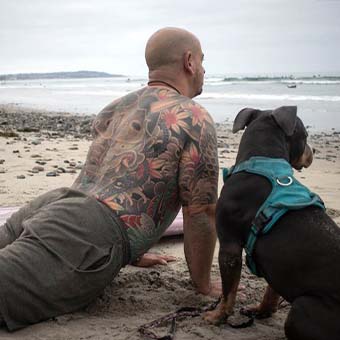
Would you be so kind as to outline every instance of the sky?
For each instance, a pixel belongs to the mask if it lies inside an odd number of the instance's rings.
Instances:
[[[0,0],[0,74],[32,72],[47,72],[89,70],[102,71],[117,74],[147,76],[144,54],[145,45],[150,35],[160,28],[168,26],[185,28],[195,34],[200,40],[205,57],[204,66],[208,75],[232,75],[236,74],[263,75],[285,75],[301,73],[326,74],[340,75],[340,0],[176,0],[23,0]]]

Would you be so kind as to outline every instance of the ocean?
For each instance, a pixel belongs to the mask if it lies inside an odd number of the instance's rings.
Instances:
[[[272,109],[284,105],[298,105],[298,115],[311,130],[340,130],[340,77],[295,77],[294,79],[286,77],[278,77],[274,78],[258,77],[229,78],[222,76],[206,76],[203,93],[194,99],[209,111],[216,122],[231,121],[242,108],[249,107],[261,109]],[[140,77],[116,77],[114,78],[61,79],[5,81],[0,82],[0,104],[15,104],[26,107],[82,114],[96,114],[105,106],[113,100],[129,92],[139,88],[147,83],[147,79]]]

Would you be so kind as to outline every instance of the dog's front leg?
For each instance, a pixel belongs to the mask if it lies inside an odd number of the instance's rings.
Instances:
[[[222,282],[222,291],[223,293],[222,298],[215,310],[211,311],[205,313],[204,318],[207,321],[214,324],[219,324],[225,322],[229,316],[233,313],[233,308],[235,303],[237,292],[238,287],[240,279],[242,266],[242,247],[233,244],[231,245],[222,245],[221,243],[219,253],[219,264]]]
[[[274,291],[272,287],[268,285],[265,292],[262,302],[258,305],[254,305],[246,307],[241,310],[241,313],[245,315],[255,317],[259,319],[267,318],[277,311],[280,295]]]

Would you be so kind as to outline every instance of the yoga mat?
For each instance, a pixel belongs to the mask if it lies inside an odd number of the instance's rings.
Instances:
[[[182,211],[180,211],[177,216],[176,218],[170,226],[165,232],[163,235],[163,237],[183,234],[183,218]],[[5,222],[7,218],[11,216],[11,214],[18,210],[20,208],[18,207],[0,207],[0,226]]]
[[[5,220],[10,217],[12,213],[13,213],[19,209],[19,207],[0,207],[0,225],[4,224]]]

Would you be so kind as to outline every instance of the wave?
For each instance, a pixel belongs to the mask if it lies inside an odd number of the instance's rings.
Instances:
[[[272,80],[323,80],[340,80],[340,76],[320,76],[304,77],[284,76],[271,77],[263,76],[251,77],[247,76],[245,77],[223,77],[224,81],[243,80],[253,81]]]
[[[321,85],[336,84],[340,84],[340,76],[323,76],[301,77],[287,76],[269,77],[265,76],[251,77],[224,77],[223,79],[219,79],[218,83],[255,83],[253,82],[260,83],[289,83],[302,84]],[[207,77],[208,84],[213,78],[213,82],[216,83],[216,80],[213,77],[211,80]]]
[[[125,95],[130,92],[129,90],[123,91],[113,91],[109,90],[93,91],[79,91],[73,90],[75,91],[60,91],[56,92],[59,94],[72,95],[77,95],[84,96],[82,95],[91,96],[99,96],[118,97],[116,98],[121,97]]]
[[[340,102],[340,96],[324,96],[302,95],[292,95],[284,94],[280,95],[266,94],[240,94],[218,93],[211,93],[207,92],[200,95],[199,98],[204,99],[236,99],[257,100],[261,100],[284,101],[315,101],[336,102]]]
[[[340,85],[340,77],[332,79],[312,79],[314,78],[308,79],[301,79],[271,78],[251,78],[245,77],[247,78],[234,78],[214,79],[206,78],[204,82],[206,85],[213,86],[221,86],[239,84],[284,84],[288,85],[291,84],[300,85],[304,84],[309,85]]]
[[[293,81],[289,80],[276,81],[270,80],[256,81],[246,81],[242,80],[236,81],[216,81],[212,82],[209,80],[205,80],[205,84],[211,86],[224,86],[228,85],[247,84],[286,84],[286,85],[290,84],[303,85],[303,84],[308,85],[340,85],[340,80],[329,81],[325,80],[297,80]]]
[[[282,80],[281,83],[290,84],[301,84],[318,85],[335,85],[340,84],[340,79],[338,80]]]
[[[43,82],[38,84],[36,83],[23,83],[19,82],[13,83],[7,82],[9,83],[0,83],[0,89],[40,89],[55,90],[59,90],[66,89],[64,90],[73,89],[87,89],[92,88],[100,90],[101,89],[111,89],[109,88],[117,89],[115,88],[133,90],[141,86],[146,85],[139,82],[123,82],[101,83],[102,82],[94,83],[80,83],[76,82],[72,83],[51,83]]]

